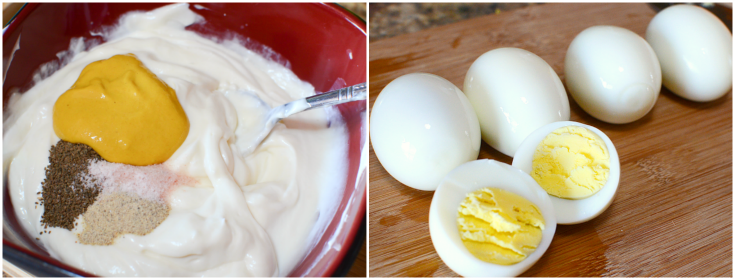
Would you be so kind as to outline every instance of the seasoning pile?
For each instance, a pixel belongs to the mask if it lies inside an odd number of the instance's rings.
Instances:
[[[99,188],[86,188],[82,182],[83,174],[87,174],[87,167],[90,161],[94,161],[102,159],[92,148],[83,144],[74,144],[61,140],[55,145],[51,147],[49,159],[50,165],[44,169],[46,177],[42,184],[42,190],[40,199],[40,205],[44,206],[44,213],[40,221],[46,226],[59,227],[70,230],[75,227],[74,222],[77,217],[82,214],[94,203],[100,192]]]
[[[38,206],[44,206],[41,223],[47,230],[49,226],[78,231],[77,236],[81,244],[111,245],[118,236],[128,233],[142,235],[148,234],[165,220],[170,210],[165,197],[175,186],[194,183],[193,179],[172,172],[162,165],[179,147],[186,140],[190,123],[173,90],[142,64],[134,54],[116,56],[88,64],[72,87],[59,97],[54,105],[53,121],[54,131],[61,140],[51,148],[45,179],[42,184]]]
[[[45,228],[58,227],[71,230],[82,225],[78,238],[82,244],[101,245],[111,245],[119,235],[130,233],[140,235],[148,234],[167,218],[170,208],[165,201],[165,197],[175,186],[193,184],[194,179],[171,172],[162,165],[136,166],[109,162],[100,157],[92,148],[84,144],[76,144],[61,140],[50,149],[49,165],[46,169],[46,178],[42,183],[40,203],[45,208],[41,221]]]

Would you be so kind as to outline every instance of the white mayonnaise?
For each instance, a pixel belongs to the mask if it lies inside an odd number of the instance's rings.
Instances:
[[[12,97],[6,109],[3,159],[13,206],[21,225],[54,257],[68,264],[95,274],[107,276],[285,276],[299,263],[321,235],[326,225],[332,218],[345,184],[347,138],[346,129],[336,110],[331,108],[313,110],[292,116],[280,123],[252,154],[242,154],[245,147],[237,139],[263,119],[268,108],[239,91],[254,93],[272,107],[315,94],[311,85],[298,79],[289,69],[246,49],[235,39],[218,43],[183,28],[203,19],[182,4],[168,6],[149,12],[131,12],[123,17],[118,26],[102,32],[108,41],[87,51],[73,51],[79,40],[66,53],[74,56],[68,64],[38,83],[29,91]],[[126,234],[109,246],[84,245],[77,243],[75,233],[55,227],[52,233],[40,235],[43,207],[35,208],[51,146],[59,140],[52,129],[52,109],[56,99],[74,83],[85,66],[89,63],[125,53],[135,54],[150,70],[175,90],[191,124],[187,139],[171,158],[164,163],[169,168],[197,179],[198,184],[177,188],[168,199],[171,206],[170,216],[150,234],[143,236]]]

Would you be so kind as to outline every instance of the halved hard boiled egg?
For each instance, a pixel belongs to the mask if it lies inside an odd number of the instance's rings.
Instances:
[[[512,166],[517,168],[530,175],[548,193],[555,212],[557,223],[562,224],[576,224],[588,221],[596,217],[607,209],[611,204],[615,196],[620,178],[620,166],[618,154],[612,142],[603,132],[596,128],[585,124],[569,121],[551,123],[534,131],[522,142],[513,159]]]
[[[519,275],[535,264],[548,248],[554,235],[556,227],[556,220],[553,208],[549,196],[534,180],[530,175],[507,164],[492,160],[483,159],[465,163],[452,170],[439,185],[434,194],[430,208],[429,223],[432,242],[439,256],[450,269],[463,276],[470,277],[509,277]],[[535,211],[539,212],[543,220],[540,243],[520,261],[509,265],[497,264],[483,261],[476,257],[463,242],[458,224],[460,206],[469,194],[485,188],[498,189],[502,192],[509,192],[515,195],[502,195],[496,190],[497,199],[518,196],[528,201],[518,205],[531,203]],[[510,206],[511,211],[519,211],[509,216],[516,216],[525,211]]]

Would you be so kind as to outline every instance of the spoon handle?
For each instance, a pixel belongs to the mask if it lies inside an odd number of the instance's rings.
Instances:
[[[367,91],[365,82],[340,89],[312,96],[305,99],[309,106],[304,111],[324,106],[330,106],[353,101],[364,100],[367,98]]]

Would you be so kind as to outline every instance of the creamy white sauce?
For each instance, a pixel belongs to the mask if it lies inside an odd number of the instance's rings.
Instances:
[[[246,49],[236,40],[217,42],[201,37],[183,28],[202,19],[183,4],[167,6],[147,13],[137,12],[126,14],[117,27],[102,31],[108,41],[87,51],[76,51],[67,65],[40,81],[29,92],[11,97],[5,117],[3,159],[13,206],[20,222],[31,237],[37,237],[52,256],[68,264],[99,275],[130,276],[285,276],[300,262],[332,218],[345,184],[347,129],[334,108],[317,109],[292,116],[277,125],[261,145],[250,154],[245,154],[243,139],[264,118],[269,108],[242,93],[246,91],[257,95],[271,108],[315,93],[311,85],[298,79],[289,69]],[[154,73],[175,90],[191,124],[187,139],[172,157],[164,163],[169,169],[189,175],[199,181],[196,185],[180,187],[169,196],[171,215],[149,235],[141,236],[127,234],[109,246],[81,245],[73,232],[55,227],[51,234],[38,235],[43,229],[40,223],[43,207],[35,207],[48,162],[49,150],[59,139],[52,129],[52,110],[56,99],[72,85],[87,64],[124,53],[133,53]]]

